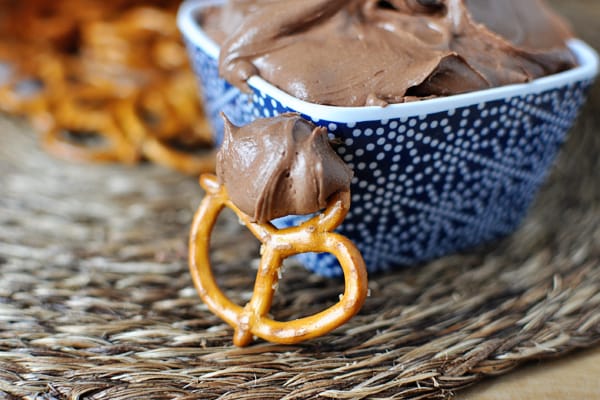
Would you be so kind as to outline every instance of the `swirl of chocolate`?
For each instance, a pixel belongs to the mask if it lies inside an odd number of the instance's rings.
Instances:
[[[516,83],[522,83],[573,67],[577,63],[565,42],[573,36],[567,23],[549,8],[544,0],[229,0],[224,6],[205,12],[201,21],[203,29],[221,45],[219,71],[224,78],[241,89],[249,91],[246,81],[251,75],[258,75],[277,87],[302,100],[320,104],[343,106],[383,105],[456,94]]]
[[[326,206],[328,198],[337,192],[348,191],[353,174],[351,170],[331,148],[326,128],[317,127],[294,113],[287,113],[276,117],[261,119],[242,127],[236,127],[223,116],[225,123],[224,141],[217,155],[217,175],[220,183],[224,185],[232,202],[255,221],[264,222],[287,215],[302,215],[317,212]]]

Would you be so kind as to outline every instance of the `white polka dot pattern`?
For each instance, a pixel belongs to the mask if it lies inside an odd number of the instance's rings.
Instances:
[[[332,136],[340,139],[336,151],[355,173],[352,185],[352,209],[339,231],[354,241],[361,251],[370,272],[382,271],[398,266],[411,265],[476,245],[510,233],[518,226],[549,169],[584,99],[591,81],[582,82],[540,93],[497,100],[428,115],[351,123],[320,120],[314,122],[327,128]],[[216,141],[220,144],[223,128],[219,114],[222,110],[236,124],[245,124],[256,118],[269,117],[291,110],[265,94],[257,92],[250,96],[243,94],[218,77],[216,61],[188,43],[192,56],[193,67],[201,79],[207,113],[214,127]],[[334,257],[326,254],[303,254],[298,256],[309,269],[325,276],[339,276],[341,271]],[[305,217],[291,216],[277,221],[279,225],[296,224]]]

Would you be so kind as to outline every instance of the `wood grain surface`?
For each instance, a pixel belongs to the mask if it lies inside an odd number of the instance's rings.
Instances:
[[[460,400],[541,400],[600,399],[600,346],[592,349],[584,350],[560,360],[536,362],[520,368],[504,376],[487,380],[474,386],[464,392],[459,393],[456,398]]]

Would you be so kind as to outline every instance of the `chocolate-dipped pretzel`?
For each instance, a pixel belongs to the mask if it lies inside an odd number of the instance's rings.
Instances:
[[[295,114],[285,114],[279,117],[258,121],[239,129],[226,121],[225,141],[217,157],[218,180],[214,175],[202,175],[200,182],[207,193],[194,218],[190,238],[190,271],[199,295],[211,310],[235,329],[234,343],[239,346],[248,345],[254,335],[272,342],[291,344],[323,335],[343,324],[359,311],[367,295],[367,274],[362,256],[350,240],[334,232],[349,211],[351,171],[330,148],[326,129],[316,127]],[[271,306],[283,259],[304,252],[331,252],[339,261],[345,275],[345,290],[338,303],[314,315],[286,322],[277,321],[267,316]],[[210,263],[209,254],[210,236],[218,215],[224,207],[230,208],[261,243],[261,260],[251,300],[243,307],[234,303],[223,294],[216,283]],[[318,212],[324,210],[298,226],[279,230],[270,223],[271,219],[290,214],[308,214]]]

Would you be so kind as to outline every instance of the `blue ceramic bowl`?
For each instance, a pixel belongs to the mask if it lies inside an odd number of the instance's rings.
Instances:
[[[598,71],[598,56],[590,47],[578,40],[571,41],[570,46],[580,63],[577,68],[525,84],[513,85],[448,97],[384,107],[339,107],[319,105],[302,101],[287,94],[257,76],[248,79],[254,94],[244,94],[219,77],[217,66],[219,47],[204,34],[196,18],[205,6],[222,4],[222,0],[184,2],[178,16],[178,23],[184,37],[194,69],[200,82],[206,112],[212,124],[215,141],[220,144],[223,134],[222,111],[237,125],[247,124],[256,118],[269,117],[288,111],[298,112],[315,123],[326,127],[342,143],[335,149],[354,171],[351,211],[338,231],[354,241],[362,253],[370,273],[395,267],[415,264],[477,245],[511,233],[517,228],[556,157]],[[308,253],[299,256],[305,266],[316,273],[337,277],[342,272],[332,255]],[[297,224],[302,217],[287,217],[276,222],[281,225]]]

